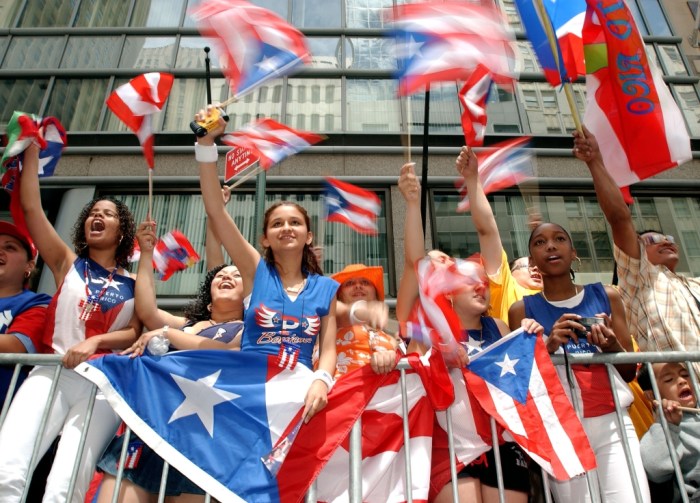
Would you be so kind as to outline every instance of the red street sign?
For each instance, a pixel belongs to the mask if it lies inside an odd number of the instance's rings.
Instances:
[[[225,182],[227,183],[234,177],[240,174],[258,161],[258,158],[249,150],[242,147],[235,147],[226,154],[225,173]]]

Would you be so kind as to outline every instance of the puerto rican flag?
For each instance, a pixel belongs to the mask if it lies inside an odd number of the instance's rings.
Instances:
[[[173,230],[160,238],[155,247],[153,255],[153,264],[155,269],[159,274],[158,278],[162,281],[166,281],[176,272],[184,270],[192,266],[201,259],[194,249],[187,237],[178,230]]]
[[[259,160],[261,168],[266,170],[290,156],[300,152],[324,139],[324,136],[308,132],[296,130],[273,120],[268,118],[262,118],[248,124],[239,130],[221,137],[221,141],[228,145],[241,147],[250,150]]]
[[[511,44],[515,38],[497,9],[468,3],[446,2],[442,3],[421,3],[400,5],[387,11],[395,37],[398,66],[399,95],[407,95],[422,89],[432,81],[468,80],[471,74],[479,64],[485,65],[499,82],[511,82],[514,76],[514,53]]]
[[[7,146],[3,154],[1,163],[3,168],[16,165],[12,159],[19,158],[21,168],[21,158],[24,151],[32,142],[36,142],[40,147],[39,160],[39,177],[48,177],[53,175],[67,142],[67,137],[65,129],[59,120],[54,117],[41,117],[23,112],[15,111],[7,126]],[[7,184],[3,181],[3,186],[9,191]]]
[[[154,137],[151,116],[162,109],[170,92],[174,78],[172,74],[161,72],[152,72],[137,76],[129,82],[117,88],[106,100],[106,104],[119,119],[131,130],[136,134],[142,147],[146,161],[150,169],[154,169]]]
[[[204,0],[189,11],[202,35],[212,38],[222,63],[224,73],[235,96],[239,97],[253,90],[268,80],[289,74],[300,66],[310,61],[310,54],[304,37],[300,31],[271,11],[241,0]]]
[[[584,60],[582,33],[586,9],[586,0],[540,0],[546,12],[545,18],[540,17],[535,0],[514,0],[520,14],[527,36],[531,43],[548,81],[552,86],[557,86],[563,83],[575,81],[578,77],[586,75]],[[553,52],[545,30],[544,23],[548,24],[557,38],[556,45],[556,55]]]
[[[370,191],[331,177],[326,177],[325,185],[324,200],[326,212],[326,219],[330,222],[343,223],[359,233],[370,235],[376,235],[378,231],[377,221],[381,213],[381,202],[378,196]]]
[[[542,338],[534,334],[528,334],[519,328],[470,358],[465,375],[468,387],[483,407],[543,469],[558,480],[567,480],[595,468],[596,460],[580,421],[564,392]]]
[[[334,451],[344,439],[370,399],[389,375],[376,375],[368,366],[350,374],[337,382],[329,396],[328,407],[300,428],[275,478],[262,461],[273,449],[290,436],[299,423],[307,390],[313,380],[313,372],[300,364],[293,370],[278,368],[275,357],[248,351],[179,351],[156,357],[129,358],[125,356],[109,355],[82,363],[76,369],[77,373],[97,384],[117,413],[140,438],[169,463],[208,493],[222,502],[298,502]]]
[[[458,95],[462,108],[461,120],[466,144],[470,146],[479,146],[483,145],[484,138],[487,121],[486,107],[493,81],[489,71],[484,65],[479,64],[474,71],[468,80],[460,90]]]
[[[493,150],[477,153],[479,178],[485,194],[511,187],[534,177],[533,157],[528,150],[530,137],[523,137],[499,143],[493,146]],[[455,184],[462,198],[457,207],[457,212],[464,212],[469,211],[469,200],[464,179],[460,178]]]
[[[619,187],[623,188],[690,160],[692,156],[690,140],[683,116],[655,64],[646,54],[643,40],[637,28],[632,14],[624,2],[604,0],[597,2],[589,1],[583,34],[587,74],[586,82],[587,100],[584,124],[596,136],[605,165]],[[618,30],[625,30],[623,37]]]

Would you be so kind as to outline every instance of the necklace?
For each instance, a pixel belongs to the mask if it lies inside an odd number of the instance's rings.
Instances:
[[[298,294],[302,291],[304,287],[306,282],[306,278],[304,278],[301,283],[296,284],[296,285],[284,287],[287,292]]]
[[[216,321],[210,318],[209,321],[210,325],[212,326],[220,324],[224,324],[229,323],[236,321],[240,321],[240,317],[236,317],[228,320],[222,321]]]
[[[579,286],[574,283],[572,283],[572,285],[574,289],[574,294],[570,297],[566,299],[561,299],[563,300],[567,300],[574,297],[579,293],[578,287]],[[549,301],[546,296],[543,289],[540,293],[545,300],[549,303],[554,302],[560,302],[558,301]]]

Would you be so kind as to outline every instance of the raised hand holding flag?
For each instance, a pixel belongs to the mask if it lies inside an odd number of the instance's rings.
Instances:
[[[462,108],[461,120],[466,144],[472,146],[479,146],[483,145],[484,138],[487,121],[486,107],[492,84],[492,79],[489,70],[484,65],[479,64],[465,84],[460,90],[458,95]]]

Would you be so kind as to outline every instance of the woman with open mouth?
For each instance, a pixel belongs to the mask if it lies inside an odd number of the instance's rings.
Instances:
[[[47,219],[42,207],[38,180],[39,148],[34,144],[25,150],[20,193],[22,205],[30,235],[43,259],[53,274],[58,289],[49,306],[40,352],[63,355],[63,368],[57,378],[54,367],[37,366],[22,385],[13,401],[0,433],[0,500],[4,502],[20,501],[32,469],[30,465],[36,442],[40,443],[36,459],[40,459],[59,432],[61,437],[46,486],[44,501],[67,502],[82,502],[93,474],[96,462],[115,433],[120,421],[101,393],[93,394],[92,385],[71,369],[93,355],[126,348],[133,344],[142,328],[134,310],[134,280],[126,269],[134,241],[134,220],[129,210],[121,201],[98,197],[83,208],[74,227],[73,238],[74,250],[67,246]],[[91,417],[82,453],[78,452],[82,431],[89,412]],[[68,495],[71,477],[75,463],[80,463],[73,493]],[[47,404],[50,408],[45,429],[41,432],[42,417]],[[95,399],[91,412],[88,408],[91,398]],[[50,392],[54,386],[56,390],[55,400]]]
[[[578,258],[571,237],[565,229],[555,223],[542,223],[533,230],[529,239],[530,259],[542,274],[543,290],[538,294],[527,296],[512,305],[509,311],[509,319],[512,330],[520,325],[520,320],[526,317],[535,319],[544,327],[547,348],[550,353],[588,353],[633,351],[624,307],[619,292],[612,287],[596,283],[584,285],[576,284],[572,263]],[[649,490],[640,455],[639,442],[632,422],[626,409],[632,402],[633,397],[626,383],[634,379],[637,367],[633,365],[617,365],[613,370],[614,382],[610,383],[605,365],[575,365],[571,367],[577,385],[575,402],[581,405],[582,422],[596,457],[598,469],[589,476],[597,478],[604,501],[626,502],[635,500],[634,483],[627,468],[621,436],[626,435],[632,456],[638,486],[644,501],[650,501]],[[563,483],[550,478],[550,486],[557,502],[585,502],[589,496],[586,478],[580,477]],[[624,420],[624,432],[617,425],[613,393],[617,393]],[[557,370],[567,393],[571,394],[574,383],[567,384],[566,369],[558,365]]]

